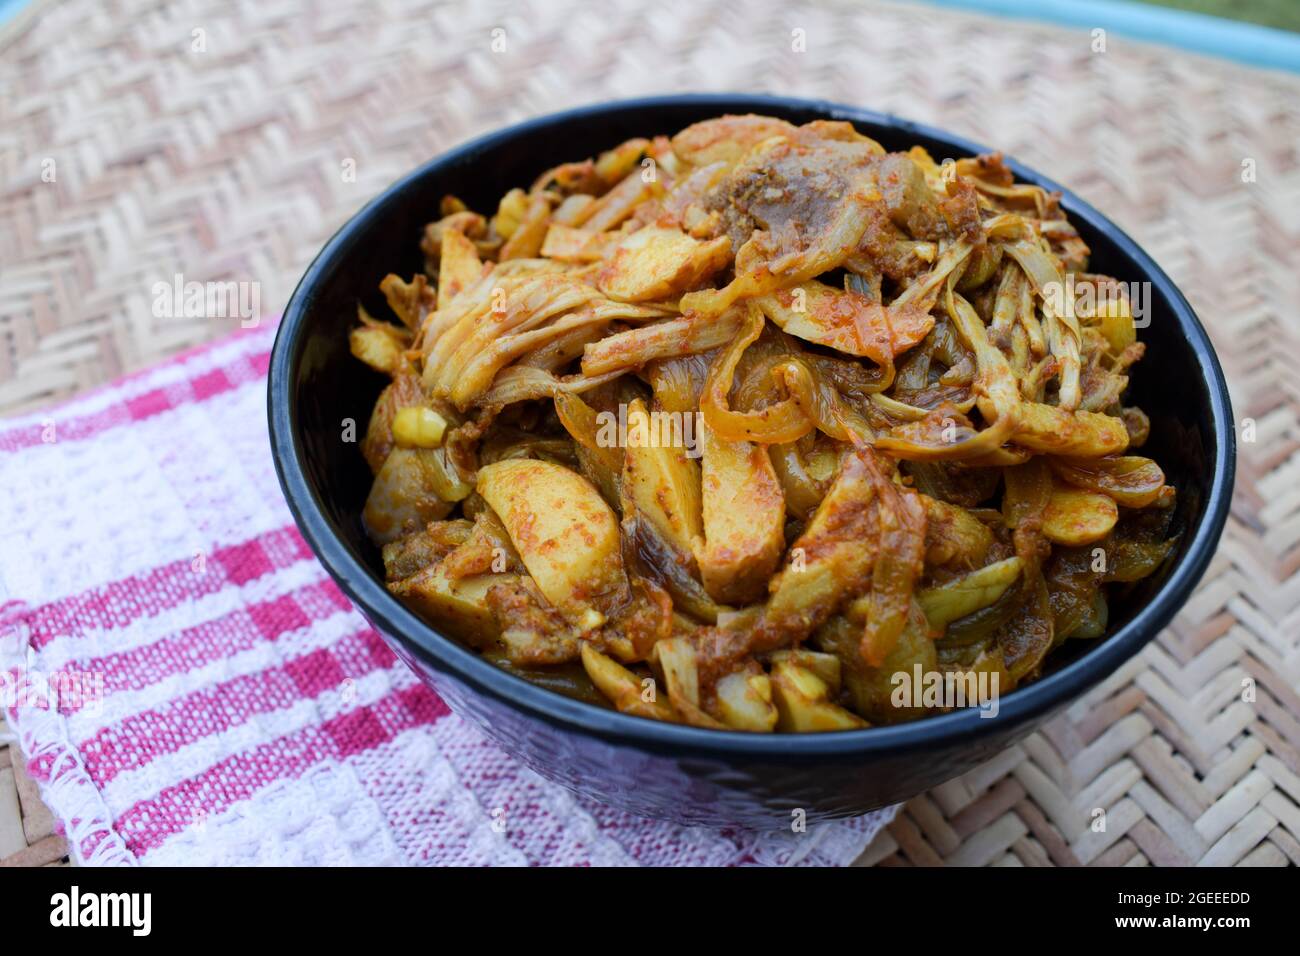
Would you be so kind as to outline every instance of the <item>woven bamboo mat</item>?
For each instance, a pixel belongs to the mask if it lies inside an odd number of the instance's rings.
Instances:
[[[1032,738],[977,771],[914,800],[862,860],[888,864],[1280,864],[1300,862],[1300,382],[1300,267],[1300,77],[1262,72],[1108,36],[1037,26],[917,6],[748,0],[550,2],[245,4],[49,1],[0,39],[0,383],[0,411],[41,405],[230,330],[230,322],[151,318],[151,286],[162,280],[258,280],[265,311],[278,309],[321,242],[367,199],[407,169],[462,139],[515,120],[586,102],[658,92],[701,90],[763,91],[831,98],[887,110],[997,145],[1073,188],[1144,243],[1185,291],[1210,329],[1230,378],[1237,415],[1253,419],[1257,441],[1242,444],[1237,497],[1223,544],[1194,600],[1148,650]],[[0,857],[42,863],[58,859],[63,849],[11,750],[0,750]],[[1256,682],[1256,700],[1242,702],[1244,680]],[[1094,831],[1097,809],[1106,812],[1105,832]]]

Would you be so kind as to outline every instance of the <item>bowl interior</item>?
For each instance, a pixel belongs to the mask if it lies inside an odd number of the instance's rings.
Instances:
[[[754,97],[703,96],[597,107],[525,123],[454,150],[411,174],[364,209],[329,244],[303,280],[285,317],[288,341],[276,343],[286,350],[288,420],[297,437],[301,467],[307,484],[337,537],[356,560],[382,582],[381,557],[362,529],[360,515],[372,478],[356,444],[341,440],[349,421],[363,435],[373,402],[386,380],[350,357],[347,332],[354,324],[358,300],[377,317],[389,314],[377,284],[390,271],[406,277],[423,269],[419,243],[425,224],[437,219],[440,198],[452,193],[480,211],[493,211],[500,196],[512,186],[527,187],[539,172],[559,163],[589,157],[630,137],[672,133],[697,120],[727,112],[763,112],[799,123],[826,118],[847,119],[892,151],[922,144],[937,160],[975,154],[981,148],[946,134],[887,116],[823,104]],[[1062,205],[1092,251],[1091,270],[1127,281],[1148,282],[1150,324],[1138,333],[1148,350],[1132,376],[1127,403],[1139,405],[1151,418],[1151,439],[1142,452],[1158,461],[1177,490],[1176,528],[1181,535],[1176,550],[1160,571],[1111,603],[1111,635],[1149,603],[1196,542],[1208,522],[1221,524],[1222,516],[1207,510],[1218,468],[1231,466],[1231,437],[1218,431],[1225,417],[1220,373],[1191,312],[1167,278],[1114,226],[1067,192]],[[1074,640],[1051,657],[1050,669],[1059,670],[1104,643]],[[421,633],[403,635],[421,645],[444,640],[429,627]],[[1013,164],[1018,178],[1059,189],[1049,180]],[[1215,502],[1226,494],[1221,481]]]

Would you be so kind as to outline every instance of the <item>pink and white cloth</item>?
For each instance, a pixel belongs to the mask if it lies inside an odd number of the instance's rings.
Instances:
[[[265,376],[274,329],[266,326],[185,355],[51,410],[0,422],[0,703],[77,861],[92,864],[301,864],[708,865],[758,863],[847,864],[856,858],[893,812],[809,828],[807,834],[714,831],[640,819],[573,795],[518,764],[454,714],[394,656],[318,564],[293,525],[275,476],[265,425]]]

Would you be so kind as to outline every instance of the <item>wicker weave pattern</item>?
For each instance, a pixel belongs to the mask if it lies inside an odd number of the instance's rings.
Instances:
[[[1300,863],[1300,386],[1300,326],[1292,305],[1300,296],[1300,80],[1107,37],[1105,53],[1088,34],[898,5],[723,0],[578,2],[309,4],[302,10],[271,4],[96,2],[46,3],[0,46],[0,409],[35,406],[229,331],[234,321],[153,317],[151,288],[172,279],[258,281],[264,312],[276,311],[323,240],[368,198],[412,165],[471,135],[528,116],[586,102],[655,92],[732,89],[821,96],[899,113],[999,146],[1078,191],[1147,246],[1193,301],[1220,349],[1239,418],[1252,418],[1256,441],[1243,443],[1236,502],[1223,547],[1194,599],[1156,644],[1038,734],[974,773],[913,801],[864,863],[1066,864]],[[28,793],[22,860],[47,863],[62,851]],[[6,817],[13,757],[0,750],[0,838],[16,839]],[[1255,681],[1255,701],[1241,700],[1246,678]]]

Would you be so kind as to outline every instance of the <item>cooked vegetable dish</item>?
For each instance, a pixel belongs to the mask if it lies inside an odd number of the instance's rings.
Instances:
[[[998,154],[938,163],[922,148],[890,153],[843,121],[799,125],[752,115],[721,117],[544,171],[528,189],[510,189],[489,216],[448,195],[423,237],[424,272],[380,284],[395,322],[360,313],[349,344],[358,359],[391,378],[376,402],[360,450],[375,475],[362,520],[382,552],[389,590],[430,621],[505,669],[549,688],[644,718],[758,732],[839,730],[904,720],[989,700],[1039,676],[1055,648],[1106,634],[1109,596],[1156,571],[1171,551],[1174,493],[1157,463],[1132,452],[1147,441],[1148,418],[1123,402],[1130,368],[1143,355],[1126,286],[1087,271],[1089,249],[1046,190],[1016,182]]]

